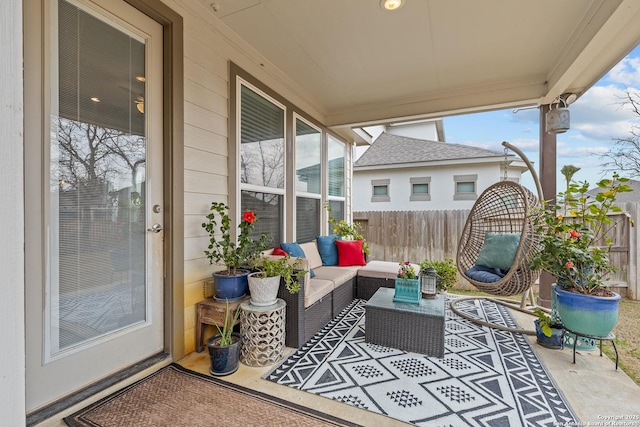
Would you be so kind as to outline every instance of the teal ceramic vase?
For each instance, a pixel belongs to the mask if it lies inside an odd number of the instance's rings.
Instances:
[[[420,304],[421,296],[420,279],[409,279],[395,278],[395,288],[393,300],[395,302],[401,302],[415,304]]]
[[[580,294],[564,290],[557,285],[554,289],[556,295],[557,307],[559,315],[565,328],[577,334],[581,334],[592,337],[606,337],[612,331],[616,324],[618,319],[618,307],[620,299],[620,295],[616,293],[611,297],[604,297]]]

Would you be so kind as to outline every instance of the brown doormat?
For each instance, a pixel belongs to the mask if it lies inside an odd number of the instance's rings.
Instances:
[[[357,426],[355,424],[255,391],[186,369],[174,363],[143,379],[63,419],[69,426],[114,427],[139,426],[168,427],[186,426],[190,427],[228,425],[253,426]]]

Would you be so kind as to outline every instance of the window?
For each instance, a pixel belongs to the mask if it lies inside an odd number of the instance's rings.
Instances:
[[[266,232],[273,237],[274,244],[282,242],[282,228],[285,171],[285,112],[283,107],[243,83],[240,87],[240,180],[241,192],[239,213],[251,209],[259,218],[252,237],[257,238],[262,232]]]
[[[384,179],[382,180],[371,180],[372,190],[372,195],[371,202],[390,202],[389,187],[390,179]]]
[[[416,177],[414,178],[410,178],[411,190],[410,201],[431,201],[430,189],[430,185],[431,177]]]
[[[336,221],[345,220],[345,159],[346,145],[331,135],[327,136],[328,188],[327,201],[331,211],[330,214]],[[330,234],[333,231],[328,230]]]
[[[232,63],[230,79],[234,82],[235,89],[230,95],[230,114],[229,157],[229,174],[228,203],[237,221],[244,210],[252,209],[259,218],[254,231],[256,237],[263,231],[273,236],[273,244],[295,241],[303,242],[310,241],[325,231],[323,206],[327,203],[332,208],[334,217],[342,219],[346,216],[345,185],[347,146],[342,140],[330,134],[327,129],[299,110],[292,104]],[[214,194],[224,194],[224,189],[215,189]]]
[[[340,197],[344,202],[344,186],[345,182],[344,178],[345,160],[345,144],[339,141],[330,135],[328,138],[328,176],[329,188],[328,195],[331,197]]]
[[[241,191],[241,201],[242,211],[249,210],[253,211],[259,220],[255,222],[255,227],[252,236],[257,239],[264,232],[273,238],[271,243],[275,245],[283,242],[281,219],[283,218],[284,196],[275,194],[249,191]]]
[[[301,243],[310,241],[320,234],[321,178],[321,150],[322,146],[321,131],[297,117],[295,121],[295,159],[296,181],[296,241]]]
[[[285,151],[284,140],[284,109],[260,94],[246,86],[242,84],[241,89],[240,144],[240,171],[241,183],[264,187],[284,189],[284,155]]]
[[[455,187],[454,200],[473,200],[477,199],[477,189],[476,191],[477,174],[472,175],[454,175],[454,181]]]
[[[321,208],[320,199],[297,197],[296,200],[296,241],[300,243],[308,242],[314,240],[320,233],[320,206]]]

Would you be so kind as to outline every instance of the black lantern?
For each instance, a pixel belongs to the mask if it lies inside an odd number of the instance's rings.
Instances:
[[[437,292],[437,280],[438,276],[436,270],[432,268],[426,268],[421,274],[420,279],[421,291],[424,297],[428,299],[432,299],[436,298]]]

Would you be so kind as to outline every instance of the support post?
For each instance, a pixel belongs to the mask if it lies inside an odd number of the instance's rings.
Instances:
[[[551,134],[546,132],[545,121],[546,114],[549,110],[549,105],[542,105],[540,108],[540,146],[539,155],[540,161],[539,174],[544,200],[550,203],[555,203],[557,175],[557,166],[556,161],[557,157],[556,142],[556,134]],[[542,272],[539,281],[539,289],[538,304],[549,309],[551,306],[551,284],[556,280],[553,276],[546,272]]]

